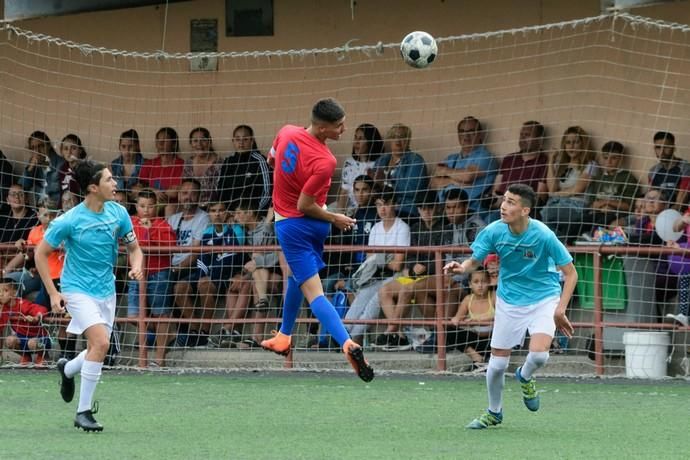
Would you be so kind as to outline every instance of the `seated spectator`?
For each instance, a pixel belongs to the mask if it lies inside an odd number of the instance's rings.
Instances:
[[[668,257],[669,271],[677,276],[678,296],[678,311],[676,314],[670,313],[665,315],[685,327],[689,327],[690,305],[690,260],[683,255],[672,255]],[[690,208],[686,212],[673,223],[673,230],[677,232],[683,231],[683,235],[678,242],[672,241],[667,242],[667,247],[682,248],[690,248]]]
[[[210,221],[207,213],[198,207],[198,203],[201,184],[195,179],[187,178],[181,182],[177,201],[181,210],[167,218],[167,222],[173,229],[176,236],[176,242],[178,247],[189,247],[200,246],[204,231],[208,226]],[[199,273],[197,266],[198,255],[190,253],[177,253],[172,255],[170,280],[173,284],[174,300],[175,309],[172,314],[186,320],[191,320],[194,316],[195,301],[192,295],[198,280]],[[200,325],[192,321],[188,321],[179,325],[178,338],[178,344],[184,346],[205,345],[208,339],[208,331],[199,330]]]
[[[486,370],[485,358],[489,351],[490,337],[493,325],[467,325],[467,323],[479,321],[493,321],[494,317],[496,300],[496,292],[490,289],[490,279],[488,274],[484,269],[480,268],[470,274],[470,294],[464,298],[456,315],[450,319],[453,326],[447,329],[446,344],[447,348],[455,348],[466,353],[472,360],[474,370]]]
[[[7,197],[7,193],[10,187],[15,181],[15,174],[13,164],[13,162],[7,159],[4,153],[0,149],[0,203],[4,203]]]
[[[178,156],[179,152],[179,141],[177,133],[173,128],[167,127],[163,127],[157,131],[155,144],[157,153],[157,157],[145,161],[142,167],[140,175],[140,180],[147,186],[156,190],[159,203],[171,203],[171,205],[166,207],[166,216],[170,216],[176,210],[175,206],[183,175],[184,160]]]
[[[61,194],[67,191],[77,195],[81,194],[81,189],[74,176],[73,169],[79,161],[86,159],[87,153],[83,147],[81,139],[75,134],[67,134],[62,140],[60,146],[60,153],[65,160],[62,165],[59,171],[58,178],[60,182],[61,190]]]
[[[690,188],[690,163],[675,156],[676,147],[675,144],[675,136],[669,132],[660,131],[655,133],[653,139],[655,155],[659,162],[650,168],[648,176],[648,183],[651,188],[655,188],[661,191],[673,207],[679,210],[686,205],[688,193],[687,192]]]
[[[151,189],[143,189],[137,194],[136,213],[132,218],[133,228],[140,246],[151,249],[162,246],[175,246],[177,240],[174,230],[164,218],[157,217],[157,200],[155,191]],[[171,256],[169,252],[147,251],[145,259],[146,287],[147,315],[156,318],[170,318],[172,311],[171,284],[170,276]],[[160,367],[165,365],[166,348],[168,344],[171,324],[167,322],[157,322],[148,326],[155,334],[154,359],[151,363],[152,367]],[[139,281],[132,280],[128,282],[128,301],[127,316],[135,325],[140,313]]]
[[[57,153],[52,146],[50,138],[43,131],[35,131],[29,136],[27,148],[31,152],[31,156],[27,165],[19,182],[20,184],[27,193],[27,203],[34,206],[41,197],[47,196],[54,200],[59,201],[61,192],[61,185],[58,176],[64,162],[64,158]]]
[[[405,219],[416,216],[416,194],[420,191],[427,189],[428,179],[427,169],[423,158],[418,154],[410,151],[411,130],[408,126],[401,124],[395,124],[388,130],[385,141],[386,151],[375,163],[374,170],[374,178],[379,190],[389,186],[393,188],[396,196],[395,200],[398,205],[397,213],[400,218]]]
[[[444,211],[446,224],[444,229],[443,244],[455,246],[468,246],[473,242],[480,231],[485,227],[485,223],[480,217],[469,210],[469,196],[463,189],[450,189],[446,195]],[[455,313],[454,309],[459,303],[467,288],[468,280],[466,275],[444,275],[444,285],[448,287],[447,314],[450,315]],[[445,254],[445,263],[455,260],[463,261],[470,256],[462,254]]]
[[[505,156],[502,160],[498,174],[495,179],[491,192],[491,203],[489,207],[490,211],[486,219],[487,224],[500,218],[500,207],[504,193],[509,184],[522,183],[528,185],[536,192],[540,201],[544,202],[547,198],[546,174],[548,158],[546,154],[542,149],[545,132],[543,125],[536,121],[527,121],[522,125],[519,135],[519,151]]]
[[[385,317],[390,320],[398,320],[408,315],[412,299],[421,312],[422,316],[427,319],[435,317],[436,308],[435,303],[435,253],[420,252],[422,253],[408,253],[405,262],[405,274],[384,283],[379,292],[380,305]],[[444,223],[442,218],[437,215],[436,192],[429,190],[424,193],[420,194],[418,200],[418,212],[421,218],[411,228],[411,246],[415,247],[424,246],[439,246],[444,244]],[[400,332],[400,324],[389,324],[383,335],[387,340],[391,338],[393,343],[384,342],[383,336],[380,341],[375,342],[377,346],[386,346],[388,350],[394,350],[401,341],[404,347],[410,345]]]
[[[20,354],[19,365],[26,366],[33,362],[36,366],[41,366],[44,362],[46,351],[50,349],[51,343],[47,330],[42,325],[42,318],[49,312],[46,307],[32,303],[17,297],[17,292],[15,281],[4,277],[0,282],[0,334],[9,322],[11,333],[4,340],[6,347],[16,351]]]
[[[183,172],[183,177],[188,177],[197,179],[201,183],[200,206],[205,209],[208,205],[212,195],[216,192],[218,185],[221,166],[218,155],[214,150],[211,136],[209,131],[205,128],[201,127],[197,127],[190,132],[189,141],[192,151],[191,159],[185,161]]]
[[[117,189],[126,191],[130,193],[136,189],[140,188],[139,178],[144,161],[144,158],[141,152],[139,136],[136,130],[130,129],[121,134],[118,143],[118,148],[120,155],[111,162],[111,169],[113,176],[117,182]],[[130,201],[134,201],[135,196],[130,196]]]
[[[459,143],[461,148],[459,153],[451,154],[443,161],[437,165],[430,182],[430,188],[441,191],[441,201],[446,192],[452,188],[463,188],[469,196],[469,208],[473,213],[485,211],[481,198],[490,189],[496,178],[498,166],[496,161],[484,144],[485,132],[479,120],[471,116],[467,116],[458,123],[457,130]]]
[[[237,293],[230,291],[227,298],[228,316],[236,319],[250,314],[257,318],[266,318],[270,309],[270,296],[281,294],[282,274],[278,252],[253,252],[250,259],[245,263],[242,275],[245,281],[250,281],[251,289],[242,291],[240,286],[241,294],[251,294],[249,298],[253,300],[253,306],[250,313],[245,312],[249,302],[240,302],[235,298]],[[264,218],[260,213],[258,203],[252,200],[242,199],[237,206],[235,213],[235,220],[244,230],[246,244],[253,246],[270,246],[276,244],[272,207]],[[264,335],[264,323],[254,323],[250,336],[245,338],[238,346],[244,348],[259,348]],[[232,324],[226,324],[226,330],[231,331]],[[244,305],[245,311],[239,310]],[[234,311],[229,311],[232,306]]]
[[[359,176],[373,174],[373,169],[376,161],[384,151],[384,142],[377,128],[371,124],[365,123],[358,126],[355,131],[354,136],[351,157],[345,159],[342,169],[340,188],[337,200],[337,205],[340,210],[356,208],[359,206],[354,192],[354,182]]]
[[[210,250],[207,252],[203,252],[197,261],[197,265],[200,271],[197,291],[201,300],[202,310],[201,318],[212,319],[216,310],[217,299],[225,295],[229,284],[235,276],[241,272],[248,258],[245,252],[225,252],[213,251],[213,247],[228,246],[238,246],[242,244],[239,238],[244,238],[244,232],[240,229],[238,237],[237,226],[228,223],[228,213],[223,202],[211,201],[208,206],[208,212],[210,220],[210,224],[205,230],[202,237],[201,246]],[[216,345],[220,345],[225,340],[232,337],[232,333],[222,328],[216,340]]]
[[[385,282],[389,281],[404,268],[405,255],[401,253],[394,254],[376,253],[368,253],[366,259],[354,275],[354,284],[353,288],[356,292],[355,297],[345,316],[346,320],[368,320],[378,318],[381,309],[378,292]],[[377,212],[381,220],[373,226],[369,235],[368,246],[410,246],[410,228],[403,220],[396,216],[396,195],[394,190],[388,186],[375,200]],[[383,346],[407,347],[409,350],[409,344],[404,337],[397,334],[381,335],[376,341]],[[355,342],[362,344],[362,340],[368,328],[366,324],[347,324],[346,328]]]
[[[25,193],[20,185],[15,184],[10,187],[7,197],[7,203],[0,208],[0,243],[8,243],[15,244],[19,240],[25,241],[32,228],[39,224],[36,215],[25,203]],[[20,295],[23,296],[40,288],[40,278],[30,270],[34,268],[32,263],[25,261],[22,256],[18,264],[7,267],[5,262],[2,277],[13,278],[19,285]],[[15,256],[4,253],[0,256],[8,260]]]
[[[568,243],[581,234],[584,208],[586,197],[585,192],[590,181],[597,173],[597,165],[594,159],[594,153],[590,147],[590,137],[580,126],[573,126],[566,129],[561,141],[560,149],[549,156],[549,161],[547,169],[547,185],[549,193],[549,199],[541,211],[542,221],[551,228],[562,241]]]
[[[65,213],[80,203],[80,200],[78,195],[73,194],[69,191],[65,191],[62,195],[60,202],[60,208],[64,214]]]
[[[588,232],[600,226],[607,227],[615,221],[626,218],[631,210],[639,189],[639,183],[631,171],[622,168],[625,152],[624,146],[620,143],[615,141],[609,141],[602,147],[601,156],[601,173],[593,178],[588,185],[586,193],[587,204],[583,219],[583,231]]]
[[[234,128],[232,142],[235,150],[234,154],[225,158],[221,168],[218,186],[219,200],[226,203],[229,209],[234,210],[242,199],[257,202],[260,213],[265,213],[271,204],[272,184],[272,171],[269,167],[266,158],[258,149],[253,130],[250,126],[240,125]]]
[[[655,230],[655,226],[657,215],[667,208],[668,198],[659,190],[650,188],[644,196],[636,201],[635,212],[628,217],[625,232],[628,236],[629,244],[652,245],[661,245],[665,243],[663,242]]]

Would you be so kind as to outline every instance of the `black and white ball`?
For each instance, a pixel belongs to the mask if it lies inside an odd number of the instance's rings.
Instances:
[[[409,65],[416,68],[423,68],[428,66],[435,60],[438,50],[436,42],[432,36],[426,32],[420,31],[415,31],[408,34],[401,42],[400,47],[401,55],[404,61]]]

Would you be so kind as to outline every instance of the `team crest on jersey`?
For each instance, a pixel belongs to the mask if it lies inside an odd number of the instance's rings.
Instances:
[[[535,258],[535,254],[533,250],[529,249],[525,249],[523,253],[523,258],[526,259],[533,259]]]

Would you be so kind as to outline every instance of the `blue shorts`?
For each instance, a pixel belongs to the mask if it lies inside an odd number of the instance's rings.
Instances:
[[[52,346],[51,339],[47,336],[26,336],[21,334],[15,333],[15,334],[19,340],[20,349],[25,352],[30,352],[28,345],[29,340],[34,339],[38,342],[39,346],[36,348],[39,349],[44,348],[42,349],[50,350]]]
[[[331,225],[330,223],[322,220],[305,217],[299,218],[289,218],[275,222],[276,236],[294,278],[300,285],[320,271],[325,265],[322,258],[324,243],[329,234]]]
[[[150,315],[154,316],[169,315],[172,310],[172,299],[171,290],[172,284],[170,281],[170,269],[165,269],[148,276],[146,285],[147,297],[147,303],[150,309]],[[127,315],[131,317],[139,314],[139,281],[128,281],[128,302]]]

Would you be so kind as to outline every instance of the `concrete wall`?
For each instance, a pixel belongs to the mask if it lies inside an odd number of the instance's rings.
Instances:
[[[145,59],[90,53],[4,35],[0,42],[0,147],[8,156],[22,161],[27,134],[36,129],[45,130],[55,142],[68,132],[78,132],[93,157],[104,160],[114,157],[119,133],[133,126],[141,133],[144,152],[153,152],[153,135],[160,126],[174,126],[183,139],[197,124],[210,128],[218,151],[229,152],[232,126],[245,122],[255,127],[260,147],[267,149],[276,130],[284,123],[306,124],[310,106],[317,97],[334,95],[346,105],[350,131],[333,149],[342,158],[348,154],[353,127],[362,122],[374,122],[383,132],[396,121],[408,124],[414,130],[412,147],[433,164],[458,146],[454,128],[459,119],[472,113],[491,129],[487,141],[498,156],[516,150],[520,123],[535,118],[545,124],[555,146],[567,125],[579,124],[595,136],[595,148],[612,138],[628,144],[632,156],[631,167],[642,172],[652,164],[651,135],[659,128],[676,132],[681,157],[689,157],[690,131],[687,126],[690,104],[687,33],[623,27],[608,22],[589,26],[441,43],[439,60],[428,70],[413,70],[402,63],[394,48],[380,56],[357,53],[265,58],[229,58],[221,61],[217,72],[190,73],[188,61]],[[224,37],[224,0],[200,0],[170,4],[166,15],[165,7],[150,7],[29,20],[14,24],[21,28],[78,42],[122,50],[188,52],[190,19],[215,18],[219,20],[219,51],[269,50],[336,47],[356,38],[352,45],[398,42],[410,30],[425,30],[440,38],[551,23],[599,15],[599,1],[522,0],[454,1],[357,0],[353,11],[348,0],[325,2],[313,0],[275,1],[274,37]],[[684,2],[635,10],[635,14],[690,24],[690,8]]]

